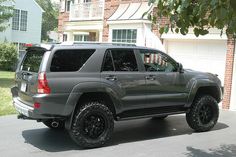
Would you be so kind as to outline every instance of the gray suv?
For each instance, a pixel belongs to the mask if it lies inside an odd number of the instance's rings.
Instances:
[[[183,69],[182,65],[166,54],[158,50],[130,45],[104,44],[85,44],[61,45],[55,45],[49,48],[37,47],[38,46],[28,48],[16,71],[15,87],[11,89],[13,97],[13,102],[14,106],[19,113],[18,118],[36,120],[53,129],[67,129],[72,139],[80,146],[86,148],[90,148],[99,147],[103,145],[111,138],[114,126],[114,120],[117,121],[150,117],[161,120],[170,115],[186,113],[186,118],[187,122],[191,128],[198,132],[208,131],[214,127],[217,122],[219,114],[218,104],[222,99],[222,92],[221,83],[217,76],[212,74]]]

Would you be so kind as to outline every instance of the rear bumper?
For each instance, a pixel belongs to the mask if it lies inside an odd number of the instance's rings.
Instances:
[[[11,88],[11,89],[13,100],[13,105],[14,107],[21,116],[22,114],[25,118],[26,119],[40,120],[47,119],[51,119],[62,118],[57,116],[47,114],[43,114],[38,110],[34,108],[33,109],[33,104],[31,105],[25,103],[21,101],[19,97],[18,96],[18,89],[15,87]]]
[[[54,117],[52,117],[45,116],[35,113],[35,112],[34,108],[29,106],[25,104],[20,101],[15,97],[14,99],[13,97],[13,104],[18,113],[23,115],[29,119],[39,120],[42,119],[49,119]]]

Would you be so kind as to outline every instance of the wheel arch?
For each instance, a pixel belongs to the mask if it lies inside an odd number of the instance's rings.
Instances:
[[[193,84],[189,95],[188,100],[186,107],[190,107],[194,100],[200,95],[209,95],[216,99],[217,102],[219,103],[222,99],[222,92],[220,88],[215,82],[207,80],[196,80]]]
[[[70,95],[66,104],[65,111],[68,116],[65,127],[68,129],[71,127],[72,121],[75,113],[78,108],[83,104],[90,101],[94,101],[102,103],[104,103],[112,112],[115,120],[116,118],[116,114],[120,112],[121,112],[121,103],[118,98],[118,94],[111,88],[107,86],[101,86],[101,82],[90,82],[86,83],[83,83],[79,84],[75,87],[73,89]]]

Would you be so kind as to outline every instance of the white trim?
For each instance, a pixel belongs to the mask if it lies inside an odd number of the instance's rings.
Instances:
[[[73,35],[89,35],[89,32],[73,32]]]
[[[221,30],[220,30],[216,28],[211,28],[207,31],[209,31],[209,34],[202,36],[196,37],[194,33],[193,28],[190,28],[189,31],[190,32],[186,35],[182,35],[182,34],[169,31],[167,34],[165,33],[160,37],[163,39],[169,39],[167,40],[175,39],[173,40],[178,39],[185,39],[183,40],[187,39],[200,40],[227,40],[227,36],[226,34],[222,34],[222,36],[219,34],[221,34]]]
[[[42,12],[45,12],[39,4],[34,0],[33,1],[38,7]]]
[[[143,24],[144,23],[151,24],[151,21],[147,20],[117,20],[113,21],[107,21],[107,24],[111,25],[118,24]]]
[[[160,37],[163,39],[171,40],[172,38],[173,40],[180,39],[184,39],[182,40],[186,39],[199,40],[227,40],[227,36],[225,35],[222,36],[222,37],[218,34],[210,34],[203,36],[196,37],[194,34],[189,34],[185,35],[179,34],[164,34]]]

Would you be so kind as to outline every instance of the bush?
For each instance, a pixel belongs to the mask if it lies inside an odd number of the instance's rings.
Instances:
[[[0,70],[6,70],[10,71],[9,70],[13,71],[14,70],[17,63],[17,49],[15,45],[8,43],[0,43]]]

